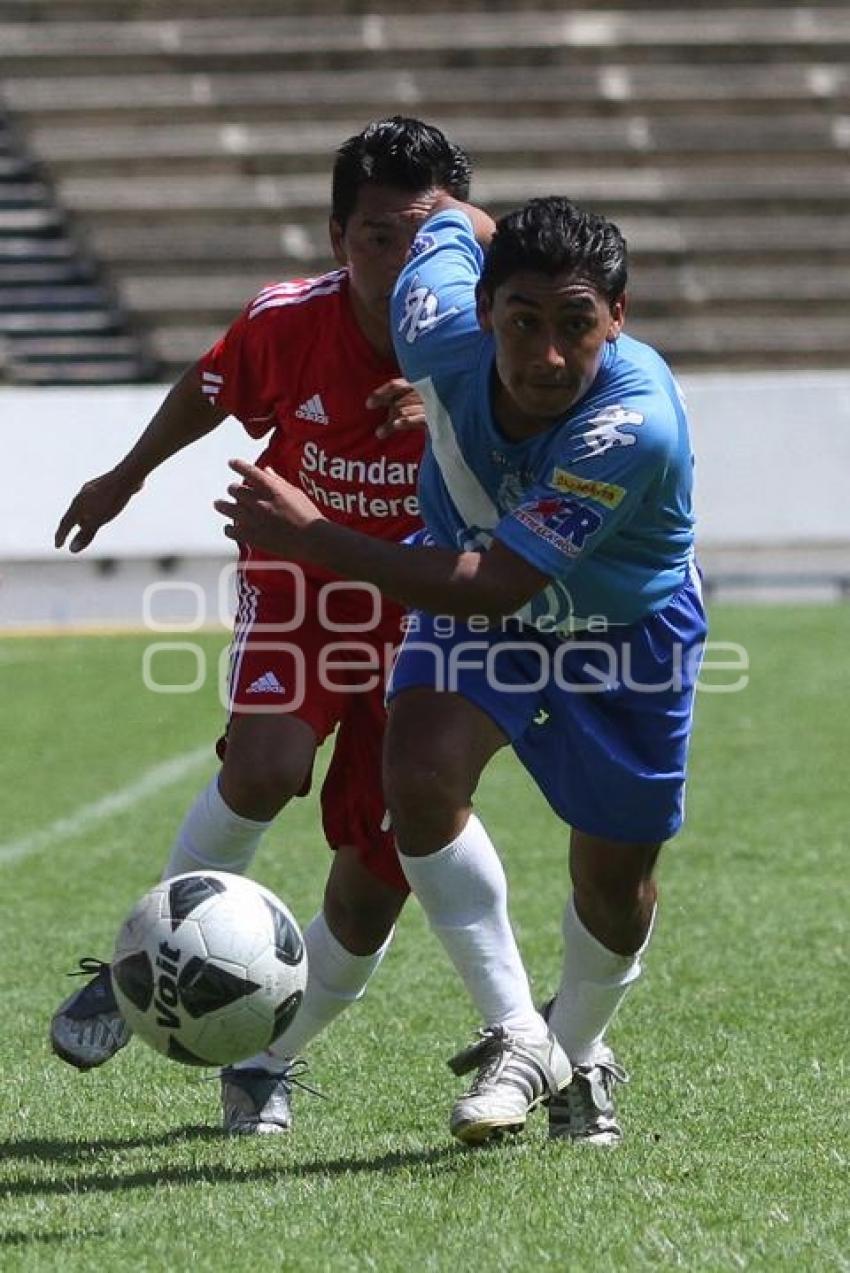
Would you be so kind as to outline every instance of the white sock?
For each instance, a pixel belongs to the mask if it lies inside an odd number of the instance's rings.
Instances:
[[[205,869],[223,870],[240,874],[246,871],[256,853],[261,837],[272,822],[257,821],[240,816],[230,809],[220,794],[217,775],[198,796],[185,817],[172,848],[162,879],[168,879],[183,873]]]
[[[237,1064],[234,1068],[261,1068],[274,1072],[282,1071],[291,1059],[302,1052],[308,1043],[345,1009],[363,997],[367,983],[385,956],[393,936],[392,931],[381,947],[370,955],[361,956],[350,953],[331,932],[324,915],[320,911],[305,929],[304,936],[308,962],[308,980],[303,1001],[292,1023],[268,1050]]]
[[[487,1026],[501,1023],[513,1032],[538,1040],[545,1037],[545,1026],[533,1005],[527,976],[511,927],[507,910],[507,885],[501,862],[479,818],[472,814],[460,835],[436,853],[422,857],[399,854],[402,868],[432,927],[448,954]]]
[[[635,954],[623,955],[611,951],[600,943],[580,921],[572,895],[566,905],[563,918],[564,957],[560,987],[549,1014],[549,1025],[574,1065],[592,1062],[602,1045],[605,1032],[623,998],[642,973],[642,957],[649,944],[655,917],[654,910],[647,936],[641,948]]]

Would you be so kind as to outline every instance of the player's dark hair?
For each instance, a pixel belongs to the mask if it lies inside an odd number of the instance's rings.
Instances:
[[[610,303],[622,295],[626,288],[628,268],[626,242],[618,227],[603,217],[583,210],[559,195],[532,199],[521,208],[500,218],[493,238],[487,250],[480,283],[482,290],[489,296],[514,273],[529,269],[549,275],[567,273],[587,278]]]
[[[362,132],[344,142],[337,151],[332,180],[331,214],[343,230],[354,209],[360,188],[367,184],[388,186],[415,194],[436,186],[465,202],[468,198],[472,164],[461,148],[448,140],[439,129],[416,119],[397,115],[371,122]]]

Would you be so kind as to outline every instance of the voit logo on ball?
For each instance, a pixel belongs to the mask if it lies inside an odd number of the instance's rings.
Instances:
[[[194,1065],[227,1064],[260,1051],[281,1035],[291,1022],[300,1005],[306,981],[306,955],[300,931],[290,912],[278,898],[255,882],[217,871],[185,875],[157,885],[134,909],[119,934],[111,970],[118,1004],[129,1025],[143,1040],[175,1060]]]

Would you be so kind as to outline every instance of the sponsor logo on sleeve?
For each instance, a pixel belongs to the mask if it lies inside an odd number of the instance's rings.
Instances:
[[[540,498],[516,508],[512,514],[521,524],[558,551],[572,558],[579,555],[590,537],[598,531],[603,521],[602,515],[574,499],[554,496]]]
[[[592,479],[587,479],[563,469],[555,467],[549,483],[556,490],[593,500],[609,509],[615,509],[622,501],[627,492],[625,487]]]
[[[420,336],[430,331],[458,312],[455,306],[440,312],[438,295],[428,287],[420,283],[418,274],[413,276],[404,299],[404,311],[398,326],[399,333],[410,345]]]
[[[624,426],[637,427],[645,423],[643,414],[635,410],[618,405],[613,405],[603,409],[588,420],[586,428],[579,438],[579,453],[573,457],[573,463],[598,457],[615,448],[635,445],[637,439],[634,433],[624,431]]]

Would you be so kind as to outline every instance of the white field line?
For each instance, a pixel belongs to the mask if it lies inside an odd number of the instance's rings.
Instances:
[[[154,766],[132,783],[98,800],[81,806],[71,814],[56,820],[41,829],[17,839],[0,845],[0,867],[25,859],[59,842],[75,838],[95,825],[116,814],[127,811],[147,798],[156,795],[214,758],[211,746],[207,744]]]

